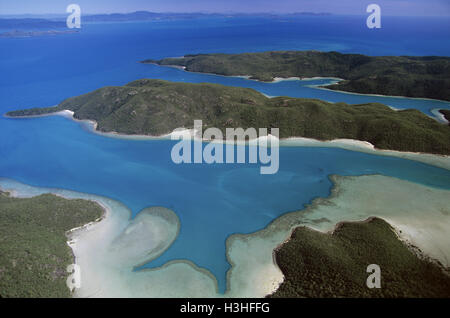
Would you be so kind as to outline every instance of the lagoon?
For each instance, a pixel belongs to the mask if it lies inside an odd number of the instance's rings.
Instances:
[[[368,154],[335,148],[291,147],[280,147],[280,167],[278,173],[273,175],[261,175],[257,164],[184,164],[178,165],[172,162],[170,154],[175,141],[165,140],[132,140],[104,137],[80,128],[79,124],[63,117],[54,116],[32,119],[2,119],[0,135],[11,137],[1,143],[0,175],[34,186],[66,189],[108,197],[124,203],[135,215],[146,207],[161,206],[171,209],[178,215],[181,225],[179,235],[171,247],[162,255],[145,267],[158,267],[173,259],[186,259],[211,272],[217,277],[221,290],[225,290],[225,275],[229,267],[225,254],[225,239],[233,233],[252,233],[265,227],[274,219],[287,212],[300,209],[314,198],[329,196],[331,185],[329,174],[348,175],[382,174],[438,188],[450,189],[450,171],[410,160]]]
[[[62,117],[52,116],[39,118],[18,119],[0,118],[0,176],[16,180],[34,186],[65,189],[112,198],[126,205],[135,217],[145,207],[162,206],[176,212],[180,222],[179,236],[164,254],[142,267],[155,268],[174,260],[185,259],[209,271],[217,278],[220,291],[226,290],[226,273],[230,266],[226,258],[225,240],[234,233],[251,233],[262,229],[284,213],[301,209],[316,197],[328,197],[331,187],[330,175],[356,175],[381,174],[441,189],[450,189],[450,171],[414,161],[335,148],[317,147],[281,147],[279,172],[274,175],[260,175],[258,164],[206,165],[176,165],[171,161],[170,152],[176,141],[164,140],[131,140],[105,137],[91,132],[78,123]],[[376,101],[398,108],[416,108],[432,116],[431,109],[450,108],[450,102],[405,98],[357,95],[314,88],[310,86],[327,83],[327,79],[262,83],[241,78],[189,73],[173,68],[139,64],[139,60],[203,52],[238,52],[280,49],[316,49],[373,54],[449,55],[450,48],[445,45],[448,33],[445,20],[432,20],[438,32],[433,39],[423,29],[414,34],[430,45],[417,45],[413,37],[408,35],[411,27],[407,19],[398,24],[393,20],[383,25],[387,28],[391,22],[398,30],[387,39],[379,34],[368,34],[365,29],[354,29],[359,23],[357,18],[331,17],[317,17],[291,23],[253,19],[205,19],[194,23],[179,21],[152,23],[101,24],[85,25],[79,34],[65,34],[52,37],[13,39],[0,39],[0,68],[3,75],[0,79],[0,112],[23,108],[54,105],[66,98],[107,85],[120,85],[139,78],[157,78],[175,81],[209,82],[254,88],[270,96],[281,95],[318,98],[335,102],[362,103]]]

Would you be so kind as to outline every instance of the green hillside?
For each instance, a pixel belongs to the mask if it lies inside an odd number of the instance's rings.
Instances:
[[[415,97],[424,97],[445,100],[450,100],[450,58],[433,56],[420,57],[402,56],[389,56],[373,57],[357,54],[343,54],[336,52],[302,51],[279,51],[273,52],[233,54],[209,54],[187,55],[183,58],[167,58],[160,60],[146,60],[142,63],[155,63],[161,65],[169,65],[184,66],[187,71],[219,74],[224,75],[248,75],[252,78],[264,81],[272,81],[276,76],[285,78],[292,77],[337,77],[346,80],[334,85],[326,86],[331,89],[368,94],[376,94]]]
[[[46,194],[31,198],[13,198],[6,193],[0,191],[0,297],[71,297],[66,281],[68,274],[66,268],[75,261],[71,250],[67,243],[66,231],[84,225],[102,216],[103,212],[101,207],[94,202],[82,200],[69,200],[50,194]]]
[[[450,277],[441,266],[420,257],[401,241],[397,237],[389,224],[377,217],[365,222],[344,222],[331,234],[321,233],[305,227],[300,227],[294,230],[289,241],[278,248],[275,252],[276,261],[285,276],[285,280],[271,297],[383,297],[387,298],[398,297],[429,297],[433,298],[450,297]],[[370,273],[365,272],[370,264],[378,264],[381,271],[381,288],[369,289],[365,283]]]
[[[224,131],[228,127],[280,128],[280,138],[296,136],[326,140],[345,138],[367,141],[382,149],[386,149],[443,154],[450,155],[450,127],[439,123],[417,110],[409,110],[395,111],[384,105],[374,103],[355,105],[350,105],[343,103],[330,103],[318,100],[283,97],[269,98],[251,89],[209,84],[176,83],[159,80],[144,79],[135,81],[121,87],[105,87],[84,95],[67,99],[55,107],[43,109],[33,109],[9,112],[7,116],[27,116],[53,112],[66,109],[74,111],[76,119],[90,119],[98,122],[98,130],[105,132],[116,132],[126,134],[160,135],[169,133],[180,127],[191,128],[195,119],[203,119],[204,128],[216,127]]]

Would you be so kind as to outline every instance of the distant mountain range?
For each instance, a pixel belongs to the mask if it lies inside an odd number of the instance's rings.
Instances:
[[[87,22],[110,22],[133,21],[140,21],[163,20],[184,19],[188,19],[201,18],[208,17],[221,16],[221,14],[190,13],[159,13],[144,11],[139,11],[131,13],[118,13],[106,14],[86,15],[82,17],[82,21]]]
[[[0,33],[0,38],[14,38],[33,37],[49,35],[70,34],[76,33],[80,32],[77,30],[73,30],[69,29],[67,30],[47,30],[31,31],[27,31],[15,30],[7,32]]]
[[[66,24],[65,20],[63,21],[58,21],[36,18],[9,18],[7,19],[0,19],[0,29],[23,30],[33,30],[65,28]]]
[[[321,13],[303,12],[288,14],[262,13],[254,13],[250,14],[246,13],[230,13],[226,14],[222,13],[159,13],[144,11],[139,11],[131,13],[119,13],[107,14],[87,15],[83,17],[83,20],[87,22],[116,21],[138,21],[155,20],[178,19],[189,19],[213,17],[247,17],[251,16],[260,17],[290,17],[310,15],[318,16],[326,15],[330,15],[330,13]]]
[[[285,18],[294,18],[304,16],[319,16],[330,15],[330,13],[323,13],[301,12],[288,14],[266,13],[188,13],[160,13],[144,11],[138,11],[131,13],[93,14],[89,15],[82,15],[82,23],[103,22],[147,21],[166,20],[173,20],[192,19],[218,17],[246,17]],[[19,15],[0,15],[0,29],[23,30],[49,29],[62,28],[66,27],[66,19],[67,15],[40,15],[23,14]]]

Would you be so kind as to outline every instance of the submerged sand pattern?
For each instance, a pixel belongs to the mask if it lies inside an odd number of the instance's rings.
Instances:
[[[169,262],[160,268],[133,272],[134,267],[156,257],[169,247],[177,235],[180,225],[178,218],[171,210],[157,207],[144,210],[130,221],[130,211],[123,205],[113,200],[68,191],[27,187],[16,182],[0,179],[0,187],[7,189],[15,189],[17,195],[35,195],[46,192],[55,192],[66,197],[76,197],[95,200],[105,206],[106,214],[102,221],[74,231],[71,235],[71,243],[77,262],[81,267],[82,284],[74,296],[84,297],[261,297],[273,292],[283,280],[283,276],[273,259],[273,250],[288,238],[293,228],[304,225],[320,231],[332,231],[337,223],[344,221],[359,221],[375,215],[386,220],[396,228],[400,237],[419,248],[428,256],[439,261],[446,267],[450,267],[450,191],[430,187],[380,175],[352,177],[331,176],[334,186],[330,197],[317,199],[308,207],[299,211],[288,213],[276,219],[263,230],[247,235],[231,235],[227,241],[227,256],[232,267],[228,274],[228,288],[224,296],[218,293],[216,279],[206,270],[198,267],[191,262],[183,260]]]

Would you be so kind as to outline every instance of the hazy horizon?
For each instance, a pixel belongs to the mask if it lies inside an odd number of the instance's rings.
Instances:
[[[8,1],[0,0],[0,15],[65,15],[66,7],[72,3],[80,5],[83,14],[91,14],[131,13],[138,11],[144,11],[160,13],[206,13],[211,14],[215,13],[222,14],[282,14],[308,12],[317,13],[329,13],[337,15],[366,15],[366,9],[369,4],[374,3],[380,5],[383,15],[390,16],[450,16],[450,2],[446,0],[342,0],[338,1],[322,0],[280,0],[275,2],[270,0],[192,0],[188,1],[178,0],[131,0],[127,1],[113,0],[72,0],[68,1],[54,0],[26,0]]]
[[[238,11],[222,12],[215,12],[197,11],[187,12],[181,11],[177,12],[171,11],[160,11],[138,10],[133,11],[121,12],[95,12],[89,13],[83,12],[83,14],[87,16],[98,15],[125,14],[129,14],[137,12],[146,12],[160,14],[206,14],[214,15],[212,14],[223,15],[268,15],[270,14],[283,16],[284,15],[302,14],[309,13],[312,15],[317,14],[315,15],[324,14],[338,16],[366,16],[370,13],[341,13],[323,12],[301,11],[296,11],[291,13],[281,12],[242,12]],[[69,14],[65,12],[61,13],[8,13],[4,13],[0,12],[0,17],[15,17],[28,16],[32,18],[35,17],[39,17],[43,18],[47,17],[51,18],[52,17],[65,17]],[[413,17],[446,18],[450,16],[450,15],[407,15],[385,14],[382,16],[397,17],[406,17],[415,18]]]

